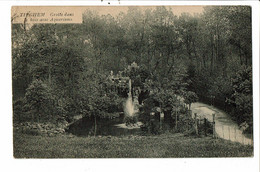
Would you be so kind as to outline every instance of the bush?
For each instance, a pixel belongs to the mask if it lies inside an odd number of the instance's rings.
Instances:
[[[181,114],[179,115],[178,122],[178,131],[176,132],[180,132],[184,133],[190,131],[192,129],[193,129],[194,122],[194,118],[193,120],[188,112],[187,112],[183,114]]]
[[[22,131],[22,133],[35,136],[41,135],[41,132],[40,131],[36,129],[24,128]]]
[[[237,72],[235,76],[232,79],[232,93],[231,97],[228,101],[228,102],[236,107],[236,111],[234,115],[236,116],[238,123],[246,122],[251,125],[251,129],[252,128],[253,120],[253,105],[252,86],[252,68],[250,67],[246,67],[244,66],[241,70]]]
[[[171,116],[173,110],[178,112],[179,114],[184,111],[185,111],[185,107],[181,105],[181,102],[179,102],[176,95],[170,90],[163,90],[161,91],[155,92],[146,99],[143,106],[140,110],[140,115],[139,120],[144,124],[142,128],[143,128],[143,130],[149,133],[156,134],[158,134],[171,130],[174,125],[174,120]],[[160,125],[160,113],[163,112],[164,114],[164,120],[162,123],[162,128]],[[155,113],[152,116],[151,113]]]
[[[26,120],[25,114],[24,111],[24,100],[25,99],[21,98],[19,99],[18,99],[14,101],[13,102],[13,120],[16,124],[16,122],[20,122]]]
[[[161,134],[163,132],[161,128],[160,127],[160,122],[159,121],[155,119],[151,119],[148,126],[147,125],[148,129],[148,133],[155,134]]]
[[[191,104],[198,101],[198,97],[195,92],[189,91],[187,91],[184,95],[184,100],[185,98],[184,102],[189,105],[189,109],[190,111]]]
[[[60,121],[55,124],[53,123],[44,123],[26,122],[18,124],[15,125],[14,128],[16,131],[19,131],[25,134],[32,135],[44,135],[53,136],[58,134],[62,134],[65,133],[65,129],[67,128],[68,124],[66,121]]]
[[[124,120],[124,121],[126,124],[126,126],[130,126],[136,124],[138,121],[138,116],[136,115],[131,116],[125,115]]]
[[[32,116],[32,120],[38,119],[37,120],[37,121],[42,120],[50,120],[53,118],[51,117],[55,111],[54,100],[51,93],[51,89],[42,81],[37,79],[35,80],[34,80],[26,90],[25,99],[25,107],[26,113],[27,113]]]

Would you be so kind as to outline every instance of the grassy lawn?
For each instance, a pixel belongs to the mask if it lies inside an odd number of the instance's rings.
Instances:
[[[253,153],[253,146],[245,146],[238,143],[234,143],[220,139],[213,139],[209,137],[200,138],[192,137],[186,137],[181,134],[171,134],[155,136],[136,136],[114,137],[80,137],[65,135],[55,137],[35,136],[18,133],[14,133],[14,157],[17,158],[149,158],[192,157],[251,157]]]

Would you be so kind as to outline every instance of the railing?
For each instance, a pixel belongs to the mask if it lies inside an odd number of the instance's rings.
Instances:
[[[216,138],[221,138],[227,140],[240,143],[246,145],[253,145],[253,133],[250,134],[249,137],[246,137],[243,133],[243,132],[238,126],[234,127],[226,126],[228,125],[223,125],[220,123],[216,122],[215,118],[215,114],[212,114],[212,119],[203,118],[199,117],[202,116],[195,113],[193,115],[191,111],[192,117],[192,118],[193,118],[195,122],[194,121],[194,126],[196,134],[197,135],[203,135],[203,133],[206,137],[208,134],[212,134],[212,137],[218,139]]]

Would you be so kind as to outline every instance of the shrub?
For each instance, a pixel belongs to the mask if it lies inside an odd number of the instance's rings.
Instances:
[[[41,135],[41,132],[40,131],[36,129],[24,128],[22,131],[22,133],[35,136]]]
[[[184,101],[185,103],[189,105],[189,109],[190,111],[191,104],[197,101],[198,101],[198,97],[195,92],[189,91],[187,91],[184,95],[185,100]]]
[[[155,134],[159,134],[166,131],[171,130],[171,127],[173,127],[173,120],[171,116],[173,110],[177,110],[180,114],[180,110],[182,106],[180,101],[178,99],[176,94],[171,90],[157,90],[155,89],[151,95],[144,101],[144,105],[143,106],[140,110],[141,111],[140,115],[139,120],[144,124],[143,129],[149,133]],[[160,113],[164,111],[164,121],[162,127],[160,125]],[[155,113],[152,116],[151,113]]]
[[[230,104],[235,105],[236,109],[235,115],[239,124],[245,121],[249,124],[251,129],[252,128],[253,120],[253,105],[252,86],[252,68],[250,67],[246,67],[244,66],[241,70],[236,73],[236,74],[232,79],[232,93],[231,97],[228,101]]]
[[[25,99],[21,98],[19,99],[18,99],[14,101],[13,102],[13,120],[16,124],[16,122],[20,122],[26,120],[25,114],[24,111],[24,100]]]
[[[125,114],[124,121],[126,124],[126,126],[130,126],[137,123],[138,121],[138,116],[136,115],[130,116],[126,115]]]
[[[55,108],[54,104],[54,100],[52,96],[50,88],[42,81],[37,79],[35,80],[34,80],[26,90],[25,99],[25,106],[26,112],[32,116],[32,120],[37,119],[37,121],[42,120],[50,120],[51,118],[52,112],[53,114],[55,110],[53,109]]]

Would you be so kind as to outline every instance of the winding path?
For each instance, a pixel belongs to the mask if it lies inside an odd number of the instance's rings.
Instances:
[[[212,114],[215,113],[215,127],[217,136],[226,140],[230,140],[236,142],[247,145],[252,145],[253,143],[252,139],[246,137],[239,128],[238,124],[237,124],[233,121],[232,120],[229,115],[228,115],[224,112],[214,107],[203,103],[198,102],[191,104],[191,109],[193,114],[196,113],[199,118],[206,118],[210,121],[212,122],[213,120]]]

